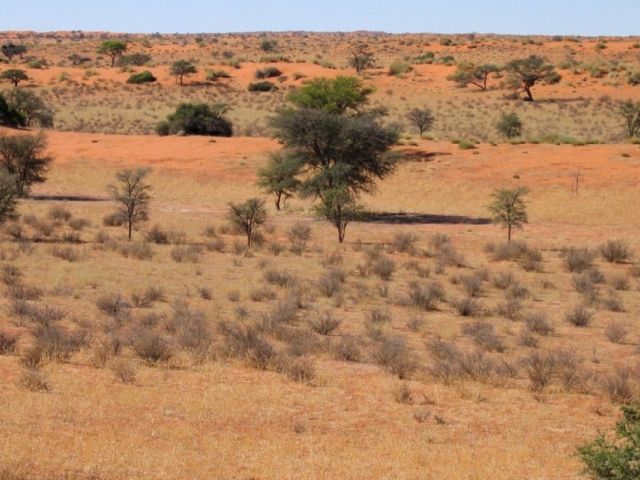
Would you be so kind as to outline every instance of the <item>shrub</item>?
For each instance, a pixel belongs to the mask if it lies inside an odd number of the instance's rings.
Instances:
[[[104,313],[114,318],[120,317],[124,314],[127,313],[130,306],[124,297],[118,292],[104,293],[97,299],[96,304],[99,309]]]
[[[481,311],[481,306],[479,302],[474,298],[470,297],[467,297],[459,299],[453,301],[453,305],[458,314],[462,316],[474,316],[478,315]]]
[[[200,135],[230,137],[233,135],[233,123],[224,116],[229,110],[225,104],[219,103],[210,105],[203,103],[184,103],[179,105],[174,113],[170,114],[165,122],[161,122],[155,130],[160,135],[173,135],[177,134],[192,135]]]
[[[127,84],[137,84],[152,83],[157,81],[156,77],[149,71],[141,71],[143,72],[136,73],[130,76],[127,80]]]
[[[546,336],[550,335],[554,332],[554,328],[552,324],[548,320],[546,316],[543,312],[536,312],[531,314],[530,314],[525,317],[525,322],[529,330],[537,334],[542,336]]]
[[[258,82],[250,83],[248,87],[248,91],[253,92],[268,92],[275,91],[277,88],[275,84],[271,82],[267,81]]]
[[[118,380],[119,379],[122,383],[129,384],[134,384],[136,379],[136,370],[135,365],[131,361],[124,359],[116,359],[111,363],[110,368]]]
[[[445,295],[442,285],[438,282],[432,282],[424,284],[416,282],[409,283],[409,304],[422,310],[428,310],[426,311],[436,310],[438,303],[444,299]]]
[[[297,382],[309,384],[316,378],[316,373],[315,368],[310,359],[302,357],[296,358],[284,357],[280,356],[278,370],[286,374],[288,378]]]
[[[265,271],[263,275],[266,281],[272,284],[277,285],[281,287],[286,287],[293,284],[295,281],[295,277],[289,273],[285,271],[281,271],[273,269],[270,269]]]
[[[273,78],[278,77],[282,75],[282,71],[276,67],[272,66],[257,70],[255,74],[256,79],[260,79],[260,80],[268,78]]]
[[[567,312],[565,314],[565,320],[577,327],[588,327],[592,320],[594,315],[593,312],[588,309],[582,305],[577,305]]]
[[[629,369],[625,368],[617,368],[613,372],[603,376],[601,380],[601,388],[609,397],[611,401],[621,403],[629,403],[634,397],[634,390],[629,379],[630,375]]]
[[[478,320],[471,323],[464,324],[462,327],[463,334],[470,336],[475,343],[489,351],[503,352],[506,348],[501,339],[496,335],[494,326],[486,321],[484,320]]]
[[[201,257],[202,251],[201,247],[197,245],[188,245],[186,246],[178,246],[174,247],[171,251],[171,258],[177,263],[198,263]]]
[[[408,73],[412,70],[412,66],[408,63],[403,61],[394,61],[390,66],[388,72],[390,76],[400,76],[404,75]]]
[[[503,114],[500,119],[496,127],[500,134],[508,139],[519,136],[521,135],[522,127],[522,123],[520,119],[516,113],[511,113],[507,114]]]
[[[508,298],[503,302],[502,302],[496,306],[496,313],[510,320],[517,320],[520,316],[522,308],[522,304],[520,300],[516,298]]]
[[[632,252],[628,244],[622,240],[609,240],[598,248],[601,255],[607,262],[614,263],[621,263],[630,260],[632,256]]]
[[[45,373],[31,368],[23,369],[19,379],[19,384],[24,388],[33,392],[47,392],[51,390],[51,386]]]
[[[391,259],[383,255],[380,255],[372,261],[370,265],[371,271],[381,279],[386,281],[390,280],[395,270],[395,262]]]
[[[416,250],[415,244],[418,240],[418,236],[416,234],[409,232],[405,233],[401,232],[395,235],[392,242],[392,246],[393,250],[409,254],[414,254]]]
[[[291,251],[297,255],[301,255],[306,249],[309,241],[311,238],[311,227],[304,223],[298,221],[291,227],[287,233],[288,238],[291,244]]]
[[[566,249],[562,252],[562,256],[565,268],[570,272],[576,273],[580,273],[592,267],[595,256],[594,252],[586,248],[576,248],[573,247]]]
[[[530,382],[530,388],[534,391],[539,392],[543,390],[552,380],[556,365],[554,356],[547,352],[534,352],[524,359],[524,366]]]
[[[605,334],[608,339],[613,343],[617,344],[622,343],[628,334],[628,328],[624,324],[617,322],[610,322],[605,328]]]
[[[414,355],[407,346],[404,338],[400,337],[384,337],[374,347],[371,354],[375,362],[384,367],[391,373],[398,376],[398,378],[403,379],[409,378],[415,371],[418,366]]]
[[[222,325],[224,335],[226,335],[225,352],[230,357],[243,359],[251,366],[265,371],[272,363],[276,354],[274,349],[270,343],[265,339],[262,336],[255,327],[251,327],[240,325]]]
[[[318,281],[318,285],[320,290],[326,297],[330,298],[340,292],[344,283],[345,279],[345,274],[342,270],[338,269],[329,269],[326,273],[322,275]]]
[[[354,362],[358,362],[361,358],[360,346],[358,341],[356,337],[350,336],[343,336],[337,343],[334,347],[334,357],[338,360]]]
[[[134,258],[140,260],[148,260],[152,259],[154,255],[154,251],[148,243],[142,242],[127,242],[125,243],[118,243],[114,245],[119,254],[126,258]]]
[[[149,364],[156,364],[156,363],[169,360],[173,355],[173,349],[167,340],[162,336],[157,333],[143,330],[136,333],[132,343],[132,347],[136,354],[143,360]]]
[[[0,355],[5,355],[14,353],[16,348],[19,336],[11,334],[0,330]]]
[[[341,324],[341,320],[337,319],[329,312],[318,313],[314,318],[309,319],[309,327],[315,332],[321,335],[328,335],[335,331]]]
[[[56,246],[51,248],[51,253],[53,256],[69,262],[75,262],[81,259],[81,254],[76,248],[69,246],[64,247],[60,246]]]

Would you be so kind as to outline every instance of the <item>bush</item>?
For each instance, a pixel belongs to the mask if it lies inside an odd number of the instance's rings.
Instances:
[[[0,330],[0,355],[4,355],[11,354],[15,352],[19,336],[11,334]]]
[[[127,312],[130,307],[130,305],[120,293],[114,292],[112,293],[105,293],[98,298],[96,302],[97,307],[104,313],[114,318],[120,317]]]
[[[189,245],[185,246],[177,246],[171,250],[171,258],[177,263],[198,263],[202,254],[202,250],[200,246],[196,245]]]
[[[24,388],[33,392],[47,392],[51,390],[51,386],[45,373],[34,369],[24,368],[19,379],[19,384]]]
[[[500,134],[508,139],[520,136],[522,129],[522,123],[517,114],[515,113],[511,113],[507,114],[503,114],[500,120],[496,126],[497,129]]]
[[[600,246],[599,251],[601,255],[607,262],[614,263],[622,263],[630,260],[632,256],[632,252],[628,244],[622,240],[610,240]]]
[[[628,334],[628,328],[624,324],[617,322],[610,322],[605,328],[605,334],[608,339],[613,343],[617,344],[622,343]]]
[[[122,383],[129,384],[134,384],[136,379],[136,371],[135,366],[132,362],[125,359],[116,359],[111,363],[110,368],[114,374]]]
[[[308,243],[311,238],[311,227],[304,223],[300,222],[296,222],[289,230],[287,233],[288,238],[291,244],[291,251],[297,255],[300,255],[306,250]]]
[[[548,320],[546,316],[543,312],[538,312],[527,315],[525,318],[525,322],[529,330],[537,334],[542,336],[546,336],[550,335],[554,332],[554,328],[552,324]]]
[[[260,79],[260,80],[268,78],[273,78],[278,77],[282,75],[282,71],[277,68],[278,67],[270,66],[262,69],[257,70],[255,74],[256,79]]]
[[[396,233],[392,242],[392,249],[395,251],[401,252],[409,254],[414,254],[416,250],[415,244],[418,240],[418,236],[415,234],[410,232],[404,233]]]
[[[330,269],[323,275],[322,275],[318,281],[318,286],[323,295],[330,298],[340,292],[344,283],[345,279],[345,274],[342,270],[338,269]]]
[[[384,367],[391,373],[398,376],[398,378],[403,379],[409,378],[415,371],[418,365],[413,353],[409,349],[404,338],[400,337],[383,337],[381,341],[372,349],[371,355],[375,362]]]
[[[253,92],[270,92],[276,90],[277,88],[275,84],[271,82],[267,81],[262,81],[260,82],[250,83],[248,87],[248,91]]]
[[[408,73],[412,70],[412,66],[409,63],[401,61],[395,61],[390,65],[388,73],[391,76],[400,76],[404,75]]]
[[[475,343],[489,351],[503,352],[506,348],[501,339],[497,336],[493,325],[483,320],[479,320],[471,323],[464,324],[462,327],[463,334],[470,336]]]
[[[358,362],[360,360],[361,356],[360,348],[358,340],[352,336],[343,336],[338,343],[334,346],[334,357],[338,360],[354,362]]]
[[[200,135],[230,137],[233,135],[233,126],[230,120],[225,117],[228,107],[224,104],[219,103],[211,105],[203,103],[184,103],[179,105],[175,112],[167,117],[166,121],[159,124],[156,129],[156,133],[160,135],[173,135],[177,134],[192,135]]]
[[[309,325],[312,330],[317,333],[321,335],[328,335],[335,331],[341,324],[341,320],[337,319],[329,312],[318,313],[314,318],[309,319]]]
[[[132,343],[132,347],[136,354],[143,360],[149,364],[156,364],[156,363],[169,360],[173,355],[173,350],[167,340],[162,336],[157,333],[144,330],[136,333]]]
[[[458,314],[465,317],[471,316],[475,316],[481,313],[481,306],[479,302],[474,298],[470,297],[467,297],[459,299],[453,301],[453,305]]]
[[[137,84],[152,83],[157,80],[155,76],[149,71],[145,71],[137,73],[130,76],[127,80],[127,84]]]
[[[562,252],[562,256],[565,268],[570,272],[576,273],[580,273],[592,267],[595,256],[594,252],[586,248],[576,248],[573,247],[566,249]]]
[[[543,390],[552,380],[556,365],[554,356],[549,353],[534,352],[524,359],[524,366],[530,382],[530,388],[534,391],[539,392]]]
[[[422,310],[428,310],[426,311],[436,310],[438,303],[444,299],[445,294],[442,285],[438,282],[432,282],[424,284],[413,282],[409,286],[409,304]]]
[[[565,313],[565,320],[577,327],[588,327],[592,320],[594,315],[593,312],[588,309],[582,305],[577,305],[569,311]]]

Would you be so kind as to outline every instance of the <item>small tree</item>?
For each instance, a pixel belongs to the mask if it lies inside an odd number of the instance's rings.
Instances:
[[[622,407],[623,417],[616,425],[616,432],[617,440],[608,440],[604,435],[600,435],[593,441],[582,446],[577,449],[579,455],[585,465],[585,473],[595,480],[635,480],[640,478],[640,406],[636,404]]]
[[[266,39],[262,40],[262,41],[260,45],[260,49],[265,52],[270,53],[276,51],[277,49],[278,44],[276,40]]]
[[[25,52],[26,54],[27,48],[25,45],[17,44],[9,43],[11,44],[5,44],[0,47],[1,53],[5,56],[11,61],[13,57],[17,55],[21,58]]]
[[[288,100],[300,108],[319,109],[336,114],[357,113],[368,103],[370,95],[374,92],[373,88],[364,85],[358,77],[338,76],[332,79],[321,77],[305,82],[303,86],[295,90],[289,95]]]
[[[300,162],[295,156],[278,153],[275,153],[270,156],[268,165],[259,171],[257,185],[268,193],[274,195],[275,199],[275,206],[278,211],[281,209],[281,201],[292,196],[299,186],[301,181],[296,178],[300,170]]]
[[[17,127],[25,125],[26,121],[23,115],[10,105],[9,104],[4,97],[0,93],[0,126]]]
[[[14,87],[18,87],[18,84],[22,81],[27,81],[29,78],[27,74],[24,70],[18,69],[8,69],[0,74],[0,79],[8,80],[13,83]]]
[[[230,222],[240,228],[246,234],[248,247],[252,246],[253,237],[257,228],[265,223],[267,218],[267,213],[264,205],[264,201],[256,198],[252,198],[242,203],[230,203],[229,206],[228,218]]]
[[[118,205],[118,209],[117,213],[124,219],[128,229],[128,239],[131,240],[133,228],[136,223],[147,220],[149,215],[149,205],[151,198],[150,192],[152,187],[145,182],[152,169],[139,167],[135,169],[126,169],[119,171],[116,175],[117,184],[107,187],[112,198]]]
[[[16,210],[19,193],[16,187],[16,180],[13,175],[0,171],[0,223],[2,223],[8,219],[14,218]]]
[[[356,219],[360,215],[361,211],[354,198],[347,188],[336,187],[324,192],[319,204],[314,207],[317,215],[330,223],[337,229],[339,242],[343,243],[346,232],[346,228],[350,222]]]
[[[406,116],[409,121],[418,129],[421,139],[424,132],[430,130],[434,122],[434,118],[432,113],[430,109],[425,107],[426,108],[414,108],[408,112]]]
[[[45,176],[53,159],[46,154],[46,138],[44,134],[32,135],[25,135],[0,136],[0,165],[4,171],[13,176],[15,180],[18,193],[21,197],[27,195],[32,184],[37,183],[41,183],[47,180]]]
[[[113,68],[115,64],[117,58],[119,57],[127,51],[127,45],[125,42],[118,40],[106,40],[99,46],[97,52],[101,54],[107,54],[111,59],[111,67]]]
[[[511,190],[507,189],[498,189],[492,195],[494,200],[488,207],[493,216],[493,221],[507,229],[508,233],[508,242],[511,241],[512,230],[522,228],[524,224],[528,223],[528,218],[524,198],[528,191],[523,188],[516,188]]]
[[[527,96],[525,100],[530,101],[534,100],[531,90],[537,82],[544,81],[549,84],[553,84],[558,83],[561,79],[560,75],[555,71],[555,67],[544,58],[536,55],[532,55],[524,59],[517,59],[510,62],[506,65],[505,70],[511,74],[511,79],[513,84],[516,89],[516,95],[523,91]]]
[[[355,69],[358,74],[360,74],[366,70],[375,66],[375,59],[373,53],[369,52],[363,45],[351,52],[349,63]]]
[[[193,74],[197,72],[197,68],[190,62],[186,60],[178,60],[173,63],[170,70],[171,74],[176,77],[176,81],[178,81],[180,85],[183,85],[183,77]]]
[[[225,103],[217,103],[210,105],[202,103],[184,103],[179,105],[175,112],[169,115],[166,121],[160,122],[156,129],[157,133],[161,135],[175,134],[220,136],[229,137],[233,135],[233,126],[231,121],[227,119],[225,115],[229,108]]]
[[[619,112],[624,117],[629,137],[636,137],[640,132],[640,102],[635,102],[632,100],[627,100],[619,103]]]
[[[509,113],[507,114],[502,114],[500,119],[496,126],[497,129],[500,134],[509,139],[516,137],[521,135],[522,127],[522,123],[517,114],[515,113]]]
[[[500,69],[497,65],[491,64],[486,64],[478,65],[468,62],[462,62],[457,65],[457,70],[448,79],[456,82],[459,87],[466,87],[469,85],[473,85],[477,87],[482,91],[486,91],[488,87],[488,81],[489,75],[500,71]]]
[[[9,105],[23,116],[26,126],[31,126],[32,122],[37,122],[40,127],[49,128],[53,126],[54,114],[40,97],[32,91],[22,88],[15,88],[7,93],[7,101]]]

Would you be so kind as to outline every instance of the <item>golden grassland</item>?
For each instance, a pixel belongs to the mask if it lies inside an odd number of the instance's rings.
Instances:
[[[0,332],[19,337],[14,352],[0,356],[0,478],[95,478],[104,479],[307,478],[560,479],[579,478],[581,467],[574,448],[615,423],[620,401],[616,380],[638,398],[639,286],[633,263],[609,264],[598,257],[594,262],[605,278],[589,308],[596,313],[589,327],[579,328],[563,319],[566,312],[583,300],[561,258],[562,247],[597,247],[609,239],[625,239],[637,255],[640,221],[637,212],[640,147],[631,145],[556,146],[552,145],[481,145],[467,152],[448,142],[419,141],[415,147],[401,147],[408,160],[363,203],[379,220],[350,224],[345,245],[338,245],[334,229],[310,216],[310,204],[290,199],[285,212],[270,211],[269,225],[262,230],[265,242],[247,252],[243,238],[226,226],[226,203],[261,194],[254,185],[255,173],[278,143],[260,138],[158,138],[50,132],[49,145],[55,160],[49,179],[19,206],[26,241],[14,242],[5,228],[0,246],[4,280]],[[515,184],[530,188],[530,224],[515,235],[542,252],[541,271],[524,271],[517,262],[493,260],[483,247],[505,237],[498,226],[475,223],[485,217],[492,189]],[[124,228],[102,226],[102,218],[113,209],[105,190],[119,167],[152,165],[153,202],[150,221],[135,233],[134,245],[145,245],[154,253],[150,259],[127,258]],[[82,334],[82,342],[65,357],[54,355],[38,370],[48,384],[48,391],[37,391],[32,382],[25,385],[24,359],[44,327],[37,318],[16,314],[15,277],[6,278],[8,265],[23,273],[19,283],[43,290],[26,304],[59,309],[63,318],[49,322],[67,334]],[[295,298],[294,317],[262,335],[279,354],[263,371],[249,358],[229,353],[229,328],[263,325]],[[491,371],[444,378],[438,372],[438,360],[426,345],[438,337],[465,352],[479,352]],[[534,391],[524,359],[533,354],[560,351],[571,357],[541,391]],[[403,380],[376,361],[376,352],[385,339],[402,337],[416,368]],[[498,311],[506,296],[493,282],[501,272],[511,272],[529,292],[523,297],[521,317],[511,321]],[[186,309],[191,318],[202,318],[211,338],[205,349],[184,347],[174,319]],[[173,356],[155,363],[142,360],[134,347],[137,332],[158,333],[171,344]],[[406,302],[413,283],[440,282],[446,294],[435,310],[424,311]],[[481,278],[476,317],[463,317],[456,311],[455,302],[465,296],[465,276]],[[523,343],[527,315],[543,312],[555,331],[549,336],[531,334],[537,345]],[[312,227],[312,238],[300,256],[289,250],[288,230],[298,221]],[[479,321],[491,324],[502,352],[473,338],[466,326]],[[308,325],[325,311],[343,322],[327,336],[314,333]],[[324,293],[320,279],[337,268],[346,278],[330,298]],[[155,223],[171,234],[175,244],[161,245],[145,242],[145,236]],[[70,220],[55,219],[61,207],[91,222],[73,238]],[[98,306],[105,296],[117,294],[129,305],[111,316]],[[435,234],[448,234],[457,257],[444,257],[433,249]],[[360,353],[358,362],[339,360],[338,347],[349,339]],[[164,298],[136,307],[134,298],[150,287],[161,289]],[[388,280],[369,266],[379,257],[396,266]],[[611,324],[626,328],[627,337],[615,343],[606,337]],[[416,234],[414,249],[400,250],[397,234]],[[571,194],[571,175],[579,170],[584,176],[579,194]],[[308,375],[295,377],[287,363],[306,362]],[[104,343],[118,337],[123,347],[102,357]],[[269,281],[269,271],[292,277],[281,286]],[[614,296],[625,307],[623,312],[610,311],[605,302]],[[135,372],[130,384],[122,381],[122,368]]]

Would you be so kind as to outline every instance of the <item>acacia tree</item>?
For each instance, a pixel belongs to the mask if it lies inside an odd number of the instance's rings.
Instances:
[[[46,174],[53,159],[46,154],[46,136],[41,133],[36,135],[22,135],[0,136],[0,165],[3,170],[14,177],[17,191],[20,196],[26,196],[29,192],[31,185],[35,183],[43,183],[46,179]]]
[[[301,163],[298,177],[300,181],[299,194],[303,197],[314,197],[326,206],[335,204],[336,192],[341,191],[341,204],[352,205],[360,193],[373,191],[377,180],[385,178],[395,169],[397,158],[388,152],[397,141],[399,134],[397,129],[380,124],[381,110],[366,110],[366,106],[371,89],[363,86],[359,79],[343,79],[312,81],[302,86],[300,92],[289,97],[296,107],[282,110],[271,122],[276,137],[284,143],[286,153],[295,157]],[[339,227],[339,238],[344,239],[344,229]],[[337,227],[343,223],[334,223],[330,217],[325,217]],[[344,104],[344,98],[351,99]]]
[[[175,76],[180,85],[183,86],[183,77],[193,74],[197,72],[197,68],[190,62],[186,60],[176,60],[172,65],[170,71],[171,75]]]
[[[361,209],[357,204],[352,193],[344,187],[338,186],[325,191],[323,196],[320,200],[319,204],[314,207],[316,214],[330,223],[337,229],[339,243],[343,243],[345,236],[347,226],[351,221],[356,220],[361,213]]]
[[[15,217],[16,208],[19,194],[16,185],[16,181],[13,175],[6,172],[0,171],[0,223],[3,223],[4,221]]]
[[[423,133],[431,129],[434,122],[434,118],[432,113],[429,108],[423,107],[425,108],[414,108],[409,111],[406,116],[407,118],[418,130],[421,138],[423,137]]]
[[[40,127],[47,128],[53,126],[53,122],[54,114],[47,106],[43,100],[38,95],[31,91],[23,88],[15,88],[7,93],[6,99],[10,107],[16,110],[24,118],[26,126],[31,126],[32,122],[36,121]]]
[[[2,54],[6,56],[10,62],[13,57],[17,55],[21,58],[25,52],[26,54],[27,49],[26,45],[9,43],[10,44],[5,44],[0,47]]]
[[[268,193],[274,195],[275,199],[275,206],[278,211],[281,209],[281,201],[285,200],[293,195],[300,185],[300,181],[297,177],[300,169],[300,163],[295,156],[279,153],[275,153],[270,155],[268,164],[258,172],[258,178],[257,185]]]
[[[247,235],[247,246],[251,248],[254,234],[257,228],[265,223],[267,218],[267,213],[264,205],[264,201],[256,198],[252,198],[242,203],[230,203],[229,206],[228,218],[230,222],[241,229]]]
[[[619,112],[624,117],[629,137],[636,137],[640,132],[640,102],[635,102],[632,100],[627,100],[619,103]]]
[[[108,190],[112,198],[117,204],[117,213],[124,219],[128,229],[128,239],[132,240],[132,232],[135,224],[141,221],[146,221],[149,216],[149,205],[151,198],[151,186],[145,181],[151,172],[150,168],[139,167],[135,169],[125,169],[116,173],[116,179],[118,183],[109,186]]]
[[[22,81],[27,81],[29,78],[27,74],[24,70],[18,69],[8,69],[0,74],[0,79],[8,80],[13,83],[14,87],[18,87],[18,84]]]
[[[616,439],[610,439],[601,434],[593,441],[580,446],[577,451],[586,468],[586,473],[595,480],[634,480],[640,478],[640,407],[637,403],[621,407],[624,416],[616,425]]]
[[[447,79],[454,81],[461,87],[466,87],[469,85],[473,85],[477,87],[483,92],[487,90],[488,86],[488,81],[489,75],[500,71],[500,69],[497,65],[491,64],[483,64],[479,65],[469,62],[462,62],[457,65],[457,70]]]
[[[558,83],[561,79],[560,75],[556,72],[555,67],[544,58],[536,55],[532,55],[526,58],[513,60],[505,66],[505,70],[510,73],[513,86],[516,88],[516,96],[521,92],[527,94],[526,101],[533,101],[534,99],[531,90],[537,83],[543,81],[549,84],[553,84]]]
[[[113,68],[115,64],[117,58],[127,51],[127,45],[125,42],[118,40],[105,40],[98,48],[97,52],[101,54],[107,54],[111,59],[111,67]]]
[[[528,223],[528,218],[526,208],[526,204],[524,198],[528,192],[526,188],[517,188],[513,189],[498,189],[492,195],[493,201],[488,207],[493,216],[493,221],[507,229],[507,239],[510,243],[513,229],[521,229],[524,224]]]

